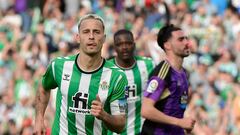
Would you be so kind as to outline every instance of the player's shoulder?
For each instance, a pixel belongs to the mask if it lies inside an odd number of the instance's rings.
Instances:
[[[67,61],[73,61],[74,62],[77,56],[78,55],[71,55],[67,56],[64,57],[62,56],[57,57],[52,60],[52,62],[61,63],[63,63]]]
[[[124,71],[115,65],[114,62],[107,60],[106,61],[104,67],[107,68],[113,72],[124,72]]]
[[[111,58],[105,60],[107,61],[114,64],[115,62],[115,57],[111,57]]]
[[[155,76],[159,77],[161,79],[165,79],[168,75],[171,68],[170,64],[165,60],[164,60],[160,62],[154,69],[150,76],[150,77]]]
[[[135,58],[137,61],[141,61],[152,62],[154,60],[152,58],[143,56],[135,56]]]
[[[115,65],[115,64],[109,61],[106,61],[104,65],[104,67],[107,69],[105,71],[109,72],[109,71],[113,74],[113,78],[117,77],[115,78],[117,78],[121,76],[122,77],[126,78],[125,72],[120,68]]]

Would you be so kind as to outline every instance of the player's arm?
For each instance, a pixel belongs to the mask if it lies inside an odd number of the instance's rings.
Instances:
[[[147,87],[147,88],[144,92],[144,97],[143,99],[141,113],[142,117],[154,122],[168,124],[178,126],[188,130],[190,130],[193,128],[195,121],[189,118],[184,118],[180,119],[175,117],[169,116],[165,114],[156,108],[155,109],[155,105],[157,101],[167,97],[170,93],[165,89],[165,82],[161,79],[158,77],[152,77],[149,81]]]
[[[143,117],[149,120],[160,123],[168,124],[178,126],[188,130],[191,130],[193,128],[195,121],[189,118],[184,118],[180,119],[175,117],[173,117],[166,115],[160,111],[158,110],[154,107],[155,103],[155,101],[153,99],[146,97],[143,98],[142,108],[141,112],[142,116]]]
[[[192,129],[194,124],[194,122],[192,119],[186,118],[180,119],[175,117],[169,116],[165,114],[156,108],[155,107],[156,102],[165,98],[169,96],[170,94],[170,92],[165,88],[167,87],[166,80],[169,80],[170,74],[170,66],[167,61],[163,61],[154,69],[150,76],[152,77],[150,78],[145,91],[144,92],[144,97],[143,99],[141,113],[143,117],[154,122],[163,123],[177,126],[181,127],[185,129]]]
[[[92,103],[91,110],[92,115],[93,115],[97,118],[103,121],[104,125],[110,130],[117,133],[122,133],[120,132],[124,129],[125,121],[126,121],[125,114],[119,115],[114,115],[108,114],[105,110],[104,112],[103,106],[97,94],[96,101],[95,99]]]
[[[40,87],[38,91],[37,90],[36,100],[35,98],[36,108],[35,106],[36,110],[36,114],[35,123],[34,132],[36,135],[40,135],[44,133],[45,132],[44,119],[44,114],[49,101],[50,95],[50,91],[47,91],[42,88],[44,87]]]
[[[107,114],[104,120],[103,120],[105,125],[109,128],[108,129],[112,131],[117,133],[121,133],[124,129],[126,121],[126,117],[124,113],[124,115],[111,115]]]
[[[92,115],[103,121],[104,125],[110,130],[117,133],[121,133],[123,130],[125,126],[126,122],[126,117],[125,115],[126,107],[125,88],[127,84],[127,80],[125,75],[121,75],[115,84],[116,84],[114,91],[111,96],[110,101],[111,114],[108,113],[104,111],[103,106],[99,97],[98,96],[95,98],[97,99],[92,102],[91,111]]]
[[[35,135],[39,135],[44,134],[45,130],[44,121],[44,114],[48,104],[50,96],[50,91],[51,89],[56,87],[57,85],[54,79],[52,69],[52,65],[51,63],[47,70],[42,79],[42,84],[39,88],[36,95],[35,102],[36,108],[35,106],[36,111],[35,124],[34,129],[34,133]]]

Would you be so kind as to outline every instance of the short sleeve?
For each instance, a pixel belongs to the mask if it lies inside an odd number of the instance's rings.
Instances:
[[[126,74],[121,74],[116,81],[113,92],[110,98],[110,100],[111,114],[114,115],[125,114],[126,112],[126,104],[127,106],[126,98],[126,94],[128,90],[127,83],[127,79],[125,75]]]
[[[150,98],[155,101],[158,101],[162,95],[163,91],[164,93],[165,87],[166,82],[158,77],[156,76],[154,76],[150,78],[148,82],[145,90],[144,91],[144,97]]]
[[[54,73],[54,66],[55,62],[51,62],[51,65],[50,63],[45,73],[42,78],[42,85],[45,90],[48,90],[53,89],[57,87],[57,84],[55,80]]]

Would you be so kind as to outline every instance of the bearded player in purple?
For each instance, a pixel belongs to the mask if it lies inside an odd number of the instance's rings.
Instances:
[[[173,25],[168,25],[159,30],[157,41],[160,47],[165,51],[166,55],[166,60],[162,61],[154,70],[151,75],[144,93],[144,97],[141,110],[142,116],[146,119],[143,126],[142,130],[141,135],[184,135],[184,128],[188,133],[194,128],[195,120],[188,118],[184,118],[184,113],[188,100],[188,83],[187,76],[186,72],[182,66],[183,61],[184,57],[186,57],[190,54],[189,41],[182,30],[180,28]]]

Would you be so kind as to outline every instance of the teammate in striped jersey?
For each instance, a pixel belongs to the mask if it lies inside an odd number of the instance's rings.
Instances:
[[[144,92],[144,96],[142,108],[142,116],[146,119],[143,125],[141,135],[184,135],[184,128],[189,132],[193,129],[195,120],[188,118],[184,118],[184,112],[187,104],[188,96],[188,84],[186,72],[182,67],[183,59],[190,54],[189,42],[183,31],[179,28],[173,25],[164,26],[159,32],[157,41],[160,47],[166,52],[167,60],[163,61],[155,68],[151,77]]]
[[[105,40],[104,27],[103,21],[100,17],[93,14],[85,15],[80,19],[78,27],[78,33],[75,37],[80,44],[79,54],[67,57],[57,58],[50,63],[42,81],[43,88],[38,91],[36,99],[36,118],[35,122],[34,133],[38,135],[44,133],[44,113],[48,103],[51,89],[58,87],[56,102],[56,112],[51,134],[56,135],[106,135],[108,130],[120,133],[124,128],[126,119],[125,116],[126,102],[125,93],[125,89],[127,85],[127,80],[124,72],[113,64],[104,60],[101,56],[101,49]]]
[[[134,38],[132,32],[131,32],[127,30],[123,29],[118,31],[114,34],[114,47],[117,54],[118,55],[114,58],[110,60],[110,61],[122,69],[125,73],[127,77],[129,90],[127,96],[128,94],[127,102],[128,106],[127,111],[128,109],[127,121],[126,128],[123,133],[120,134],[124,135],[135,135],[140,134],[141,129],[143,121],[142,117],[141,116],[141,105],[143,89],[144,88],[150,73],[153,70],[154,66],[153,62],[151,58],[142,57],[134,55],[135,47]],[[111,134],[113,133],[108,133]]]

